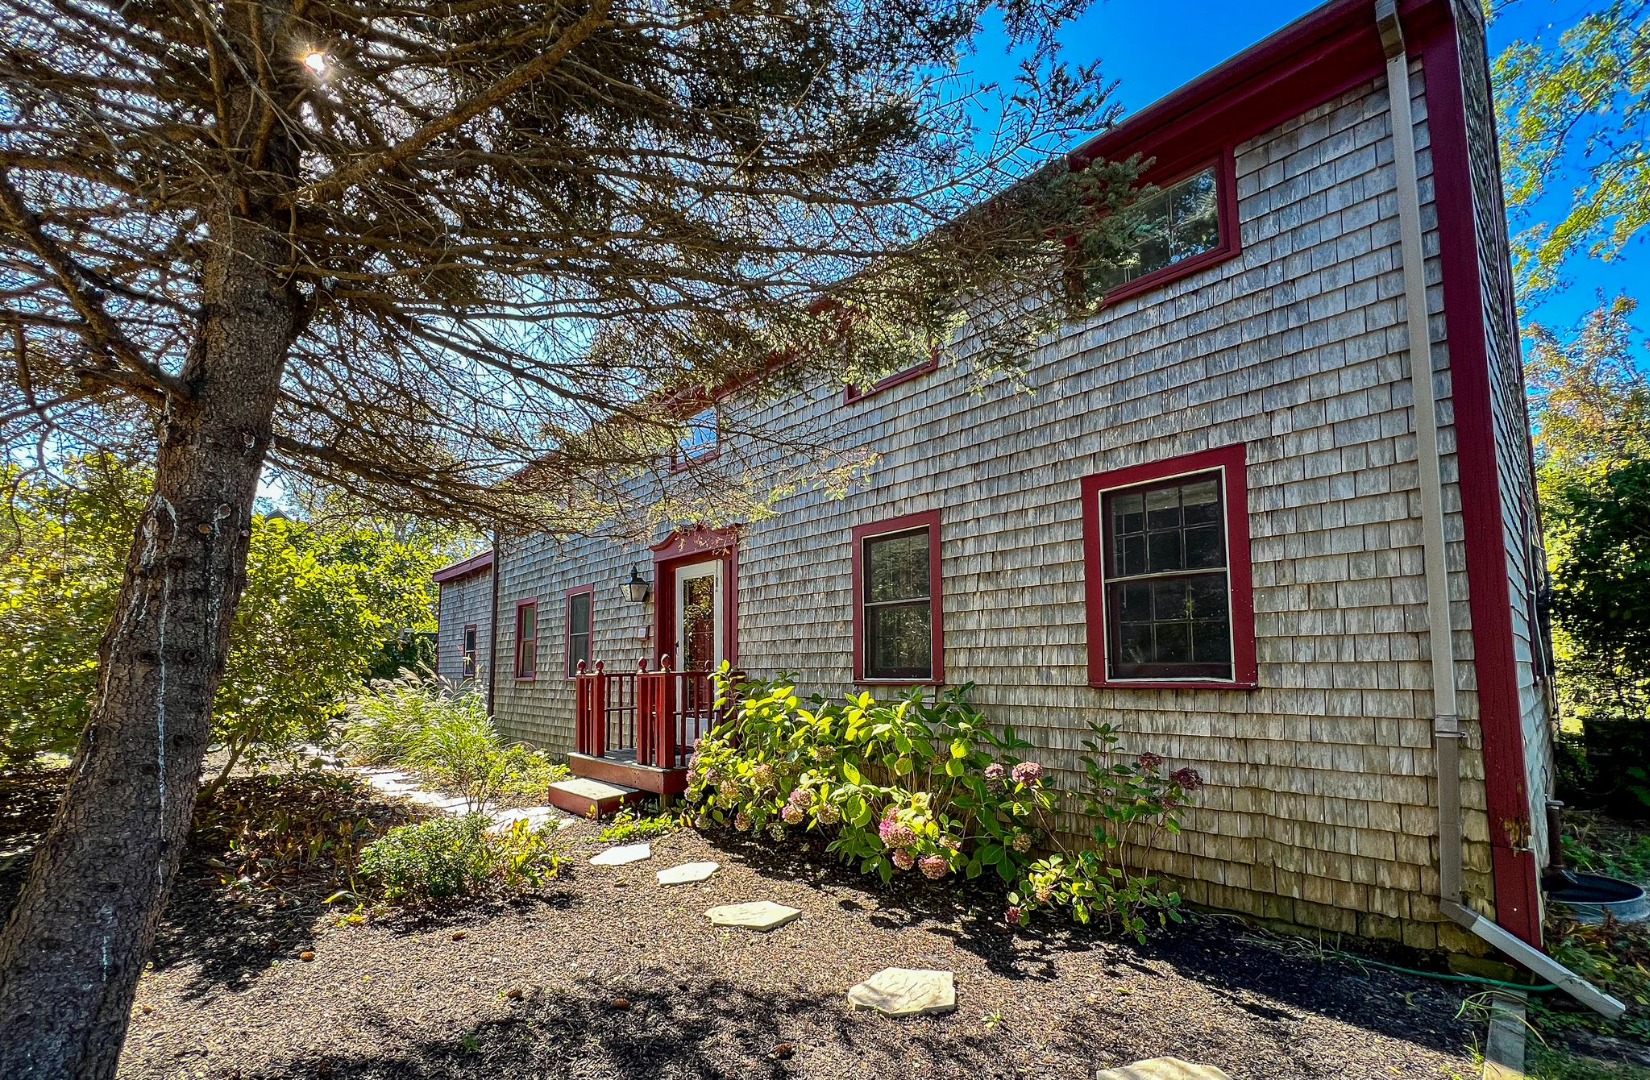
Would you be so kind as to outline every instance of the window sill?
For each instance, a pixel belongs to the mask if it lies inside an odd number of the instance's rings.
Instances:
[[[1173,679],[1117,679],[1089,680],[1089,685],[1096,688],[1133,689],[1212,689],[1250,691],[1259,689],[1258,682],[1243,682],[1201,678]]]
[[[887,377],[879,381],[862,391],[851,385],[845,388],[844,404],[850,404],[867,399],[889,389],[938,370],[938,358],[936,357],[914,367]]]
[[[870,687],[902,687],[925,686],[939,686],[945,684],[942,678],[885,679],[860,677],[853,680],[854,685]]]
[[[519,675],[514,676],[514,681],[519,682],[537,682],[537,675]]]
[[[1095,315],[1103,312],[1117,303],[1167,285],[1181,278],[1234,257],[1240,253],[1236,245],[1222,245],[1119,285],[1106,295],[1095,310]]]
[[[690,471],[698,466],[715,462],[720,457],[720,448],[687,458],[677,456],[673,458],[668,472],[673,475]]]

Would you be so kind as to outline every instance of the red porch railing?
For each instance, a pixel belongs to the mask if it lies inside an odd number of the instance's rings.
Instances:
[[[608,672],[601,661],[588,673],[581,662],[575,675],[576,751],[594,757],[629,757],[632,750],[637,763],[667,769],[683,767],[698,743],[720,720],[712,673],[704,671],[673,671],[666,656],[659,671],[649,671],[645,659],[634,672]]]

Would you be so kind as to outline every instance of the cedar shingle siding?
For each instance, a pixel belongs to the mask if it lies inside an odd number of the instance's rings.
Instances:
[[[440,585],[440,615],[437,664],[439,676],[456,684],[462,681],[462,658],[464,627],[472,624],[477,627],[476,684],[485,687],[488,673],[492,592],[492,574],[489,568],[445,582]]]
[[[868,477],[840,498],[804,489],[741,530],[738,553],[738,666],[756,675],[796,672],[804,689],[845,690],[852,680],[851,529],[864,523],[936,509],[940,512],[946,683],[976,683],[976,703],[1035,742],[1062,786],[1078,786],[1080,744],[1091,720],[1118,725],[1125,749],[1196,767],[1210,782],[1157,860],[1193,902],[1427,947],[1464,945],[1462,932],[1438,919],[1435,801],[1420,516],[1403,311],[1395,173],[1385,85],[1379,78],[1235,147],[1241,254],[1076,321],[1026,361],[1022,393],[1000,378],[971,394],[966,358],[848,405],[839,386],[817,385],[778,402],[724,402],[745,421],[827,431],[833,446],[877,455]],[[1088,685],[1080,482],[1083,476],[1238,443],[1246,444],[1259,689],[1099,689]],[[496,672],[496,713],[507,734],[565,752],[573,747],[573,693],[562,674],[564,593],[575,586],[595,585],[593,656],[627,668],[659,649],[637,635],[654,613],[619,596],[632,565],[652,566],[646,548],[530,535],[501,543],[499,611],[535,596],[541,600],[540,679],[526,684]],[[1527,606],[1533,494],[1511,314],[1488,310],[1507,539],[1533,803],[1548,791],[1547,706],[1532,672]],[[1440,405],[1454,636],[1467,740],[1463,754],[1467,894],[1485,903],[1493,895],[1452,413],[1447,397]],[[1421,61],[1411,64],[1437,385],[1446,396],[1450,380]],[[1494,268],[1506,250],[1491,152],[1479,181],[1486,269],[1486,306],[1507,302]],[[469,583],[443,591],[441,665],[456,664],[457,611],[472,605]],[[1494,148],[1485,102],[1469,118],[1478,145]],[[721,448],[721,469],[761,455],[736,441]],[[1481,40],[1467,59],[1470,101],[1483,65]],[[499,655],[514,655],[509,619],[497,629]],[[1086,836],[1087,823],[1067,814],[1061,830]]]

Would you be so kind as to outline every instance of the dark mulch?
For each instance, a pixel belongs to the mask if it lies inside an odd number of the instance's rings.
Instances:
[[[561,883],[526,901],[353,924],[313,891],[286,881],[274,905],[224,891],[208,851],[194,850],[174,897],[153,968],[142,980],[120,1075],[133,1078],[429,1078],[606,1080],[612,1077],[1078,1077],[1140,1058],[1168,1054],[1219,1065],[1238,1080],[1471,1077],[1475,1026],[1458,1016],[1463,995],[1453,986],[1328,961],[1300,945],[1259,942],[1228,920],[1202,919],[1139,946],[1083,931],[1008,934],[993,923],[1001,907],[979,905],[949,883],[883,891],[839,868],[749,845],[718,846],[691,830],[656,839],[652,861],[606,869],[586,865],[596,828],[581,821],[563,831],[574,858]],[[886,965],[954,969],[960,1008],[948,1017],[896,1021],[847,1010],[845,988]],[[770,936],[711,928],[702,914],[710,905],[765,898],[803,909],[805,917]],[[723,863],[723,872],[701,884],[663,890],[653,880],[659,868],[706,857]]]

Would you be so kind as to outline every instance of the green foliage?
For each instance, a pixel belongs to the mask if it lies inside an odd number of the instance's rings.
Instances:
[[[405,635],[434,629],[429,576],[441,561],[428,537],[413,545],[379,529],[362,526],[323,528],[272,516],[253,518],[245,591],[237,610],[225,673],[214,703],[214,736],[230,750],[230,763],[276,757],[323,734],[346,693],[362,684],[372,664]],[[62,481],[36,482],[12,470],[5,475],[14,492],[2,519],[11,539],[0,568],[0,750],[13,761],[47,750],[72,751],[96,690],[98,644],[114,607],[139,515],[146,503],[151,481],[148,467],[99,455],[69,462]]]
[[[1530,1080],[1650,1080],[1650,1069],[1624,1063],[1613,1063],[1576,1055],[1559,1048],[1546,1045],[1536,1040],[1530,1040],[1527,1049],[1526,1072]]]
[[[1177,812],[1202,785],[1202,778],[1190,768],[1165,773],[1163,758],[1149,752],[1124,761],[1118,751],[1119,736],[1111,725],[1090,722],[1092,737],[1083,742],[1092,755],[1083,757],[1087,786],[1081,800],[1086,814],[1095,822],[1091,831],[1093,846],[1073,854],[1052,856],[1032,864],[1023,887],[1010,894],[1009,901],[1025,917],[1037,907],[1065,908],[1079,923],[1086,923],[1098,913],[1140,939],[1154,918],[1158,925],[1180,921],[1178,893],[1163,889],[1155,876],[1135,872],[1147,851],[1161,835],[1179,833]]]
[[[1178,900],[1157,890],[1155,879],[1124,874],[1107,861],[1121,846],[1107,841],[1096,851],[1037,860],[1035,848],[1059,843],[1045,828],[1057,798],[1042,765],[1017,756],[1031,745],[1006,727],[999,735],[967,700],[968,686],[928,699],[914,693],[894,703],[878,702],[865,692],[832,704],[817,696],[804,704],[788,681],[738,683],[739,704],[732,718],[702,741],[691,763],[689,798],[696,826],[719,824],[779,841],[799,833],[818,831],[831,838],[826,850],[885,882],[914,869],[933,881],[957,874],[969,879],[988,877],[1013,887],[1006,921],[1019,925],[1038,907],[1061,907],[1083,923],[1098,915],[1138,934],[1145,928],[1139,912],[1149,906],[1170,913]],[[1152,816],[1143,810],[1132,816],[1115,808],[1112,801],[1152,786],[1159,825],[1172,824],[1171,808],[1190,789],[1130,772],[1133,787],[1124,786],[1124,773],[1105,772],[1109,785],[1093,793],[1093,810],[1104,815],[1098,836],[1118,822],[1144,821]],[[731,693],[724,667],[719,693]]]
[[[375,766],[396,765],[408,768],[444,791],[463,797],[469,810],[481,812],[502,799],[517,796],[540,802],[548,785],[568,775],[565,766],[554,764],[540,752],[520,745],[506,746],[486,711],[481,693],[406,673],[396,679],[379,681],[351,701],[343,741],[353,756],[362,763]]]
[[[652,816],[644,816],[628,808],[620,811],[598,836],[599,841],[606,843],[639,841],[665,835],[678,829],[682,823],[680,816],[673,814],[663,814]]]
[[[489,831],[488,819],[479,813],[458,817],[443,817],[417,824],[398,827],[362,850],[359,870],[376,884],[387,901],[417,904],[456,898],[515,894],[538,888],[557,875],[562,861],[553,844],[554,829],[535,829],[522,820],[499,832]]]
[[[98,645],[113,610],[137,518],[147,496],[147,476],[142,470],[111,456],[100,455],[68,463],[63,484],[44,484],[25,479],[15,467],[3,471],[11,498],[0,512],[0,652],[0,754],[15,764],[44,751],[71,752],[86,721],[96,688]]]
[[[1519,238],[1514,259],[1525,287],[1543,290],[1559,284],[1562,266],[1573,255],[1611,259],[1650,221],[1650,153],[1646,152],[1644,131],[1650,112],[1650,1],[1616,0],[1584,15],[1553,44],[1519,41],[1509,46],[1496,61],[1493,72],[1507,200],[1516,220],[1527,220],[1555,181],[1562,179],[1569,204],[1556,224],[1535,222]],[[1586,177],[1578,186],[1572,178],[1578,169]]]

